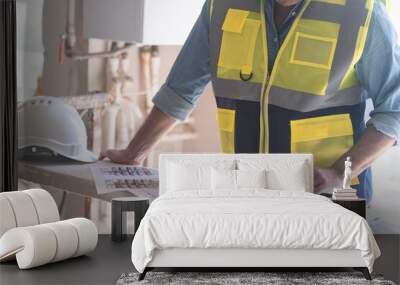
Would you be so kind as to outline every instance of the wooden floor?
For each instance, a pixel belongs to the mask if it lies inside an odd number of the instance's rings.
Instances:
[[[11,262],[0,264],[0,285],[31,284],[110,284],[115,284],[121,274],[125,272],[132,272],[134,269],[130,257],[131,238],[121,243],[113,243],[109,235],[100,235],[98,245],[96,250],[87,256],[80,257],[73,259],[28,270],[19,270],[15,262]],[[384,274],[385,278],[393,281],[398,284],[400,280],[400,235],[377,235],[376,239],[382,251],[382,257],[377,260],[375,264],[375,273],[379,273]]]

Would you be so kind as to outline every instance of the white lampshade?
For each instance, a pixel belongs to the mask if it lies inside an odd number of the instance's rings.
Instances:
[[[91,38],[138,43],[149,45],[182,45],[187,37],[196,20],[199,15],[205,0],[83,0],[84,10],[83,29],[85,38]]]

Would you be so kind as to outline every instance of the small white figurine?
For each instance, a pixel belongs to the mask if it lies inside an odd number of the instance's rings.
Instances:
[[[343,182],[343,189],[353,189],[351,188],[352,174],[352,166],[351,157],[347,157],[345,163],[344,175]]]

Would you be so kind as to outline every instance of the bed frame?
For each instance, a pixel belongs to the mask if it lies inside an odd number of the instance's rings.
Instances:
[[[191,249],[171,248],[173,249],[156,250],[152,260],[145,269],[139,276],[139,280],[143,280],[147,272],[155,269],[168,268],[199,269],[209,271],[214,271],[214,269],[230,269],[227,271],[252,271],[256,269],[260,271],[282,268],[286,271],[293,269],[299,269],[306,270],[308,267],[311,271],[316,268],[320,269],[351,268],[362,272],[367,281],[372,279],[359,250],[331,250],[309,249],[205,249]]]
[[[215,271],[218,269],[225,269],[229,271],[261,271],[284,268],[285,272],[295,269],[309,269],[309,271],[315,271],[315,269],[323,269],[352,268],[363,273],[364,277],[368,280],[372,279],[359,250],[340,250],[318,249],[251,249],[227,248],[215,249],[171,248],[169,249],[156,250],[152,260],[145,269],[139,276],[139,280],[143,280],[147,272],[156,269],[201,269],[207,271]],[[160,195],[166,191],[165,187],[167,178],[166,171],[168,161],[189,159],[210,160],[245,158],[253,158],[262,159],[265,155],[270,160],[288,159],[288,154],[233,154],[229,155],[217,154],[162,154],[160,157],[159,169],[160,181]],[[313,160],[312,155],[306,154],[298,154],[294,155],[290,155],[290,159],[305,161],[308,172],[306,192],[313,192]]]

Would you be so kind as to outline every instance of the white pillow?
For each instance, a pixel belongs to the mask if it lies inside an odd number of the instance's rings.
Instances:
[[[168,167],[168,174],[167,187],[169,191],[181,191],[197,189],[211,189],[211,167],[203,166],[186,165],[173,163],[170,163]]]
[[[298,165],[294,168],[290,169],[290,171],[286,172],[282,170],[276,169],[272,169],[267,172],[268,188],[274,190],[300,191],[305,192],[307,183],[306,181],[305,172],[304,166]]]
[[[221,189],[228,190],[235,190],[243,188],[267,188],[267,179],[265,170],[224,170],[212,168],[211,173],[212,189],[215,190]]]
[[[251,159],[238,159],[238,168],[241,170],[254,170],[265,169],[267,174],[267,188],[273,190],[301,191],[305,191],[308,187],[309,183],[313,183],[308,179],[307,170],[307,164],[303,161],[289,160],[291,159],[283,160],[273,160]]]
[[[236,170],[217,169],[213,168],[212,167],[211,174],[211,189],[216,190],[220,189],[231,190],[236,190],[237,186],[236,179]]]
[[[235,169],[235,160],[231,159],[220,159],[216,160],[210,159],[191,159],[188,155],[187,158],[168,161],[166,165],[166,190],[169,191],[201,190],[211,190],[211,168],[222,169]]]
[[[267,172],[264,168],[263,170],[236,170],[236,174],[237,188],[267,188]]]

